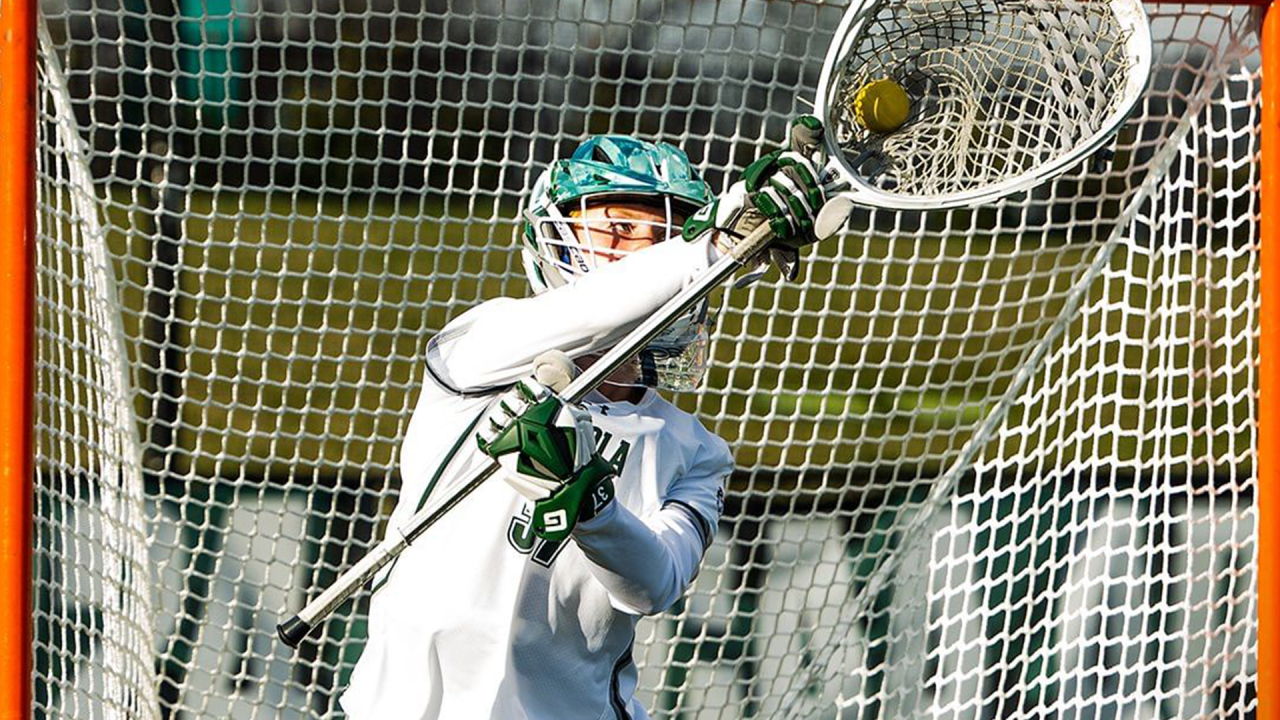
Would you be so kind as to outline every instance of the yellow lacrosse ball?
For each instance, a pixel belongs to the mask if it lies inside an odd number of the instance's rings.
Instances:
[[[905,123],[911,111],[911,101],[903,88],[891,79],[881,78],[870,82],[861,88],[855,96],[854,106],[855,116],[859,123],[872,132],[883,134],[895,131]]]

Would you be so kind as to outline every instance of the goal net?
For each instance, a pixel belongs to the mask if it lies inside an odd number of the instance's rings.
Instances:
[[[513,239],[533,177],[591,133],[629,133],[682,146],[718,191],[782,137],[787,119],[805,110],[844,3],[620,0],[470,0],[440,4],[378,0],[217,0],[169,3],[43,3],[38,32],[37,389],[33,685],[37,718],[301,718],[331,715],[364,642],[367,597],[346,605],[295,653],[275,640],[274,627],[377,542],[398,496],[397,450],[421,384],[424,341],[450,319],[486,298],[527,293]],[[721,293],[706,387],[674,398],[733,446],[737,463],[716,540],[690,593],[666,614],[643,621],[635,642],[642,698],[654,719],[801,718],[1248,718],[1256,705],[1255,491],[1258,339],[1259,8],[1149,4],[1157,61],[1150,89],[1110,153],[1037,190],[981,209],[922,213],[856,211],[846,232],[810,251],[800,279]]]

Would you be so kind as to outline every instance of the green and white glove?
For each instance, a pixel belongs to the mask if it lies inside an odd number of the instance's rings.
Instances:
[[[567,538],[577,523],[594,517],[614,499],[614,468],[600,457],[595,447],[593,426],[588,411],[566,402],[531,377],[520,381],[496,399],[480,422],[476,437],[480,450],[498,460],[504,471],[504,479],[522,495],[533,501],[532,530],[538,537],[553,541]]]
[[[767,249],[767,255],[790,281],[798,277],[799,249],[837,232],[847,218],[849,205],[841,203],[837,213],[827,212],[819,223],[819,214],[828,203],[829,193],[813,160],[821,150],[824,131],[821,121],[813,115],[802,115],[792,121],[789,132],[789,148],[768,153],[749,165],[727,192],[692,216],[683,227],[683,237],[690,242],[711,231],[714,244],[723,252],[727,252],[763,222],[769,222],[775,237]],[[738,285],[747,284],[763,275],[766,257],[760,257],[757,268]]]

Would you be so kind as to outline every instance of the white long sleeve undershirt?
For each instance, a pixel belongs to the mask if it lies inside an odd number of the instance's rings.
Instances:
[[[491,300],[454,321],[428,345],[428,368],[447,386],[465,392],[482,392],[507,385],[531,373],[533,360],[547,350],[558,349],[574,357],[601,351],[612,346],[674,295],[691,283],[714,259],[715,251],[707,239],[693,242],[671,241],[655,245],[587,273],[569,284],[529,298]],[[440,346],[449,346],[447,364],[440,359]]]
[[[604,586],[618,610],[637,615],[650,615],[664,611],[681,596],[695,577],[710,538],[705,536],[704,520],[693,515],[693,510],[681,506],[669,505],[641,519],[615,501],[595,518],[577,525],[572,536],[587,559],[593,576]]]

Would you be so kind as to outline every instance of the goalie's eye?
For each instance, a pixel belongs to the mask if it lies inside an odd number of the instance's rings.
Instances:
[[[635,235],[638,229],[635,223],[624,221],[613,221],[610,226],[611,231],[615,234],[622,236],[630,237]]]

